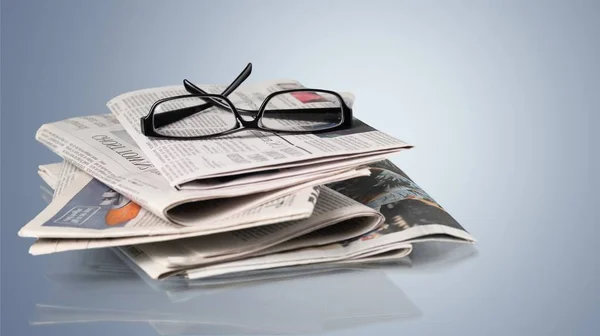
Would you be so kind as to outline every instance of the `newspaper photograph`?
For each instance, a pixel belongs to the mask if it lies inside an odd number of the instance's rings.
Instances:
[[[420,239],[432,235],[472,242],[476,240],[443,208],[429,195],[412,180],[399,168],[388,159],[368,166],[371,173],[369,176],[356,178],[343,182],[326,184],[332,189],[365,205],[377,210],[385,216],[385,224],[376,231],[363,237],[359,240],[365,242],[378,238],[389,240],[401,239],[409,242],[416,238]]]
[[[239,213],[302,190],[323,184],[368,174],[368,170],[355,167],[346,167],[339,170],[331,170],[319,175],[300,176],[294,179],[284,179],[284,185],[275,182],[267,184],[266,191],[251,185],[240,188],[197,190],[177,190],[170,187],[162,175],[154,167],[137,145],[112,115],[95,115],[97,116],[79,117],[43,125],[36,134],[36,139],[67,161],[141,207],[166,221],[185,226],[204,226]]]
[[[247,184],[248,174],[260,172],[261,179],[276,180],[283,177],[327,170],[328,164],[377,155],[387,155],[382,160],[392,154],[413,147],[406,143],[371,127],[358,119],[354,118],[354,125],[349,129],[316,134],[280,134],[253,130],[202,140],[178,141],[150,138],[143,135],[140,128],[140,118],[148,114],[152,105],[160,98],[189,94],[183,85],[140,90],[119,95],[108,102],[107,106],[161,174],[166,178],[172,187],[184,189],[204,188],[221,184],[220,177],[227,177],[228,185]],[[303,88],[299,82],[291,80],[275,80],[240,86],[228,96],[237,109],[256,110],[270,93],[287,88]],[[174,130],[185,134],[192,128],[224,123],[223,111],[215,106],[202,113],[197,113],[186,118],[172,127],[182,127]],[[311,98],[297,97],[286,99],[282,96],[268,102],[276,109],[300,109],[326,107],[332,104],[324,97]],[[222,85],[199,85],[206,93],[219,94],[227,87]],[[354,99],[353,94],[343,93],[344,100],[351,106]],[[291,173],[286,170],[294,168]]]

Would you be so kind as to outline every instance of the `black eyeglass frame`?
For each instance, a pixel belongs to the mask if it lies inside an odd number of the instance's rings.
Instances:
[[[251,74],[252,65],[250,62],[241,74],[220,94],[209,94],[204,91],[186,79],[183,83],[185,88],[190,94],[163,98],[155,102],[147,115],[141,118],[141,133],[148,137],[178,140],[194,140],[210,138],[231,134],[246,130],[257,130],[283,134],[316,134],[332,132],[351,127],[353,122],[352,108],[348,106],[340,94],[331,90],[307,88],[289,89],[273,92],[264,99],[258,110],[237,109],[227,97]],[[329,108],[285,109],[285,113],[315,113],[315,116],[331,110],[337,111],[342,110],[342,121],[334,127],[317,130],[277,130],[265,127],[260,122],[265,112],[267,105],[273,98],[283,94],[306,91],[334,95],[341,103],[341,107]],[[189,107],[160,114],[160,127],[170,124],[212,107],[221,108],[231,111],[236,119],[236,124],[229,130],[209,135],[191,136],[174,136],[157,133],[155,110],[157,106],[170,100],[194,97],[207,101],[203,104]],[[246,120],[242,117],[241,113],[254,115],[253,120]],[[224,106],[223,101],[229,106]]]

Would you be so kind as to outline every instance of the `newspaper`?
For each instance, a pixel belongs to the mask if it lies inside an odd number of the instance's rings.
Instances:
[[[190,239],[130,246],[124,247],[130,253],[142,253],[155,263],[148,271],[152,278],[159,278],[173,271],[186,267],[196,267],[200,265],[220,265],[227,261],[249,256],[267,255],[312,246],[325,246],[337,241],[360,236],[371,231],[383,222],[383,218],[379,213],[325,187],[321,192],[313,216],[301,221],[306,223],[301,227],[296,227],[295,223],[276,224],[253,229],[230,232],[226,234],[206,236]],[[286,232],[281,229],[287,228],[290,232]]]
[[[267,184],[277,180],[328,171],[335,167],[356,165],[352,160],[363,159],[362,163],[371,163],[388,157],[392,154],[412,147],[406,143],[373,128],[354,117],[354,125],[349,129],[319,134],[284,135],[258,131],[245,131],[206,140],[182,141],[148,138],[140,132],[140,118],[148,114],[153,103],[162,98],[188,94],[184,86],[168,86],[125,93],[110,100],[107,106],[171,186],[182,189],[212,189],[231,188],[252,185],[260,181]],[[241,86],[228,96],[235,107],[255,111],[270,93],[284,89],[304,87],[295,80],[276,80]],[[304,101],[300,98],[294,99],[275,98],[268,103],[276,109],[327,107],[329,102]],[[192,125],[206,125],[216,120],[205,120],[209,114],[198,113],[186,119],[193,119],[188,123],[176,123],[182,127]],[[221,94],[227,87],[221,85],[199,85],[206,93]],[[350,93],[342,93],[346,103],[351,106],[355,98]],[[216,113],[210,113],[210,118],[222,118]],[[221,177],[229,177],[224,183]]]
[[[62,166],[56,186],[57,188],[69,181],[68,187],[56,190],[54,198],[43,211],[18,232],[21,237],[41,238],[30,248],[30,253],[37,255],[71,250],[97,248],[162,241],[217,233],[231,230],[285,222],[306,218],[312,214],[316,200],[319,194],[319,189],[307,188],[298,192],[240,213],[208,225],[187,227],[174,224],[157,217],[73,166],[65,162]],[[44,174],[48,175],[49,169],[43,169]],[[55,176],[50,176],[51,180],[57,180]],[[302,223],[296,225],[301,228]]]
[[[147,253],[158,259],[164,256],[167,266],[184,266],[205,264],[234,259],[276,246],[284,242],[320,229],[343,223],[345,228],[336,230],[329,229],[329,236],[322,235],[316,242],[314,236],[288,244],[288,248],[300,248],[303,240],[305,245],[326,244],[346,238],[355,237],[370,231],[382,224],[384,219],[380,213],[326,187],[320,189],[318,194],[311,189],[293,196],[300,197],[311,197],[310,202],[316,202],[314,212],[311,206],[311,217],[299,220],[290,220],[288,215],[266,225],[229,231],[227,226],[217,223],[214,232],[197,231],[181,233],[179,232],[196,228],[175,226],[148,213],[147,216],[137,216],[116,231],[115,237],[125,236],[121,239],[67,239],[72,235],[93,237],[97,230],[113,230],[115,223],[109,223],[112,219],[111,211],[125,209],[131,202],[119,202],[116,208],[111,201],[106,208],[95,206],[99,200],[106,199],[106,187],[83,172],[77,171],[72,174],[65,174],[72,166],[66,163],[61,171],[61,177],[72,182],[63,192],[57,192],[54,207],[59,207],[60,211],[55,211],[51,206],[47,208],[48,214],[40,214],[45,218],[52,217],[31,228],[25,227],[19,233],[35,232],[38,237],[62,237],[58,239],[39,239],[29,251],[34,255],[68,250],[118,246],[137,244]],[[270,206],[237,216],[224,222],[254,223],[264,217],[264,212],[272,211],[281,214],[299,212],[293,200]],[[80,224],[78,229],[63,226],[69,216],[75,218]],[[94,208],[84,220],[79,215],[70,216],[73,212],[82,209]],[[148,237],[129,237],[130,233],[137,234],[150,227],[146,234],[153,233]],[[168,241],[177,240],[171,244],[148,244],[149,242]],[[118,194],[111,191],[109,198],[119,198]],[[57,199],[69,200],[65,206],[65,201],[57,203]],[[156,231],[160,231],[163,235],[156,235]],[[265,216],[272,219],[276,216]],[[78,176],[73,179],[70,175]]]
[[[67,161],[124,197],[162,219],[180,225],[201,227],[281,198],[322,184],[368,174],[368,170],[359,168],[360,162],[356,161],[345,167],[339,167],[316,174],[291,177],[263,185],[261,189],[249,186],[233,189],[201,190],[175,190],[170,186],[114,117],[109,114],[73,118],[43,125],[36,134],[36,139]]]
[[[295,193],[264,204],[260,207],[253,208],[248,212],[237,213],[232,217],[201,226],[180,226],[161,219],[70,164],[64,162],[56,187],[55,197],[49,205],[20,231],[20,235],[39,238],[106,238],[172,234],[176,233],[197,232],[208,234],[229,230],[233,227],[240,228],[287,220],[306,218],[312,213],[319,189],[307,188]],[[63,185],[67,186],[60,190]]]
[[[43,180],[46,183],[54,190],[56,190],[56,186],[59,175],[61,170],[63,166],[63,162],[57,162],[55,163],[42,165],[38,166],[38,174]]]
[[[325,245],[318,244],[324,236],[330,235],[336,226],[325,228],[261,251],[253,256],[238,260],[194,267],[166,267],[167,261],[181,257],[180,250],[169,256],[158,258],[145,247],[134,246],[120,247],[119,251],[129,258],[153,279],[161,279],[173,276],[181,276],[191,279],[205,278],[228,274],[318,263],[345,264],[389,261],[398,260],[410,254],[413,243],[435,240],[475,243],[475,239],[443,208],[401,170],[388,159],[369,166],[371,175],[330,184],[327,187],[381,213],[385,218],[384,224],[372,231],[351,239],[340,239]]]

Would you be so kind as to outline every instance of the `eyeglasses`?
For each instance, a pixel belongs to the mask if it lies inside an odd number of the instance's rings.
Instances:
[[[188,140],[209,138],[233,133],[244,130],[257,130],[287,134],[300,133],[324,133],[352,127],[352,111],[339,93],[329,90],[305,88],[288,88],[284,85],[280,86],[282,90],[271,93],[264,99],[257,110],[253,104],[246,108],[236,107],[228,98],[251,74],[252,66],[250,62],[231,84],[220,94],[209,94],[186,79],[183,83],[185,89],[189,94],[164,98],[155,102],[147,115],[141,118],[141,131],[145,136],[159,138]]]

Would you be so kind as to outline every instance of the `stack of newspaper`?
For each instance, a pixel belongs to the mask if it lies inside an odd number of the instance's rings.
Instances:
[[[19,236],[37,238],[29,250],[32,255],[99,248],[116,248],[153,279],[180,277],[194,279],[308,264],[329,264],[333,265],[400,260],[409,254],[415,242],[434,239],[474,243],[473,237],[424,191],[388,159],[391,155],[412,147],[356,119],[351,129],[319,134],[289,135],[247,131],[205,140],[169,140],[149,138],[141,134],[139,121],[157,99],[186,93],[183,86],[169,86],[126,93],[110,100],[107,105],[111,113],[73,118],[43,125],[36,133],[36,139],[62,158],[62,162],[39,166],[39,174],[54,191],[50,204],[19,231]],[[255,101],[280,87],[302,87],[297,81],[280,80],[239,87],[230,97],[233,103]],[[223,85],[202,85],[206,92],[223,92]],[[347,94],[343,97],[352,103],[353,95]]]

